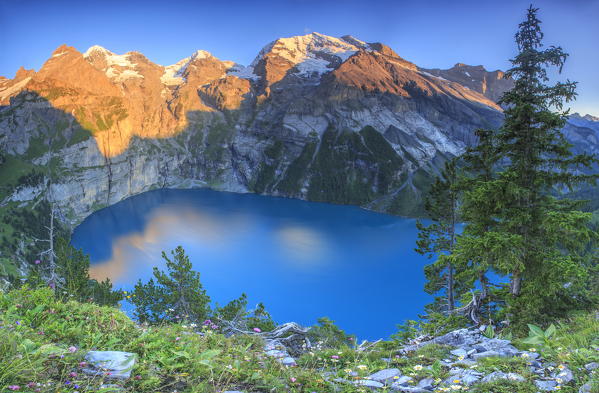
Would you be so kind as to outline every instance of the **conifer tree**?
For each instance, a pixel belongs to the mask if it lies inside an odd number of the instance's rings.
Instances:
[[[161,271],[154,266],[153,273],[154,277],[144,284],[139,280],[135,287],[131,301],[136,306],[135,313],[137,318],[142,322],[148,322],[155,323],[163,321],[169,321],[174,322],[186,320],[197,321],[202,321],[208,317],[210,299],[206,293],[200,281],[200,274],[192,269],[192,265],[183,248],[179,245],[175,250],[171,251],[172,259],[163,251],[162,256],[166,262],[167,272]]]
[[[425,274],[427,281],[425,288],[427,292],[432,294],[444,291],[446,307],[433,306],[434,311],[452,311],[455,307],[455,289],[454,267],[448,256],[453,250],[456,241],[458,220],[458,202],[459,196],[456,186],[458,178],[455,159],[446,162],[445,167],[432,185],[425,203],[425,208],[428,218],[433,222],[428,226],[419,221],[416,224],[419,231],[416,251],[431,258],[435,257],[436,261],[425,267]]]
[[[509,277],[510,283],[507,310],[514,322],[521,325],[527,322],[558,315],[566,310],[572,297],[567,291],[568,283],[575,282],[585,274],[578,255],[580,248],[594,235],[587,225],[591,215],[577,211],[578,203],[564,198],[557,198],[555,194],[595,177],[579,171],[597,161],[593,157],[586,155],[573,155],[561,131],[569,114],[562,106],[574,98],[576,83],[569,81],[548,86],[547,68],[556,66],[560,72],[568,55],[559,47],[543,48],[541,31],[536,9],[531,6],[515,37],[519,51],[506,75],[514,80],[515,87],[501,98],[501,102],[506,109],[504,125],[495,133],[486,133],[487,140],[471,157],[471,164],[489,173],[478,175],[471,184],[471,190],[465,194],[464,216],[469,222],[464,237],[456,249],[482,273],[490,269]],[[488,170],[494,166],[497,174],[493,175]]]

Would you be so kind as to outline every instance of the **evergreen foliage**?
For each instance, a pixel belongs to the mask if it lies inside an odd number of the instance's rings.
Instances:
[[[499,130],[478,130],[479,145],[467,151],[463,157],[464,169],[468,175],[454,189],[462,190],[462,202],[459,213],[466,224],[463,232],[452,246],[450,255],[441,255],[457,272],[454,280],[473,290],[472,300],[457,311],[467,312],[476,323],[483,305],[487,305],[487,318],[494,314],[494,307],[502,306],[502,313],[497,317],[506,317],[519,328],[530,322],[543,323],[565,315],[570,310],[590,305],[588,277],[594,265],[588,249],[598,234],[589,225],[591,214],[579,211],[582,202],[559,197],[564,190],[572,191],[578,184],[595,180],[598,175],[589,175],[582,171],[598,161],[590,155],[574,155],[561,132],[569,113],[562,106],[575,98],[576,83],[568,81],[548,86],[547,68],[554,66],[561,70],[568,55],[559,47],[543,47],[538,10],[531,6],[515,37],[519,52],[511,61],[513,66],[506,75],[514,80],[515,87],[503,95],[501,102],[505,108],[505,122]],[[437,206],[427,209],[436,224],[443,218],[437,211],[446,211],[451,199],[447,193],[440,199],[440,186],[448,183],[442,178],[431,191],[431,199]],[[426,232],[422,232],[419,247],[432,252],[447,252],[446,243],[427,249]],[[493,285],[488,278],[490,271],[509,280],[509,286]],[[429,277],[428,287],[438,288],[438,269]]]
[[[208,318],[210,298],[206,293],[200,281],[200,274],[192,269],[192,264],[182,247],[178,246],[169,257],[163,250],[162,257],[166,261],[167,273],[154,267],[153,272],[154,277],[144,284],[139,280],[135,287],[131,301],[136,307],[134,312],[139,321],[152,323],[165,322],[175,322],[184,320],[197,321],[202,321]]]
[[[446,162],[444,169],[432,185],[425,202],[425,210],[432,223],[426,226],[422,221],[418,221],[416,225],[419,231],[416,251],[431,258],[436,257],[436,262],[425,266],[425,274],[427,281],[425,288],[426,293],[433,294],[444,291],[445,305],[436,301],[431,308],[437,311],[453,311],[455,307],[455,300],[456,288],[454,276],[454,265],[448,255],[453,251],[457,236],[459,192],[456,187],[458,179],[456,160],[451,160]]]

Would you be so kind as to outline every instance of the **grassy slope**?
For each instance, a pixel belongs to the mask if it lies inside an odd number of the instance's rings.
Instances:
[[[395,357],[399,344],[394,342],[379,343],[372,351],[357,352],[347,347],[315,351],[300,358],[297,367],[287,368],[263,354],[261,340],[255,336],[238,336],[227,338],[216,332],[205,331],[203,337],[184,325],[140,327],[117,309],[73,302],[63,303],[55,301],[48,290],[31,291],[26,289],[0,295],[0,388],[3,392],[11,385],[20,385],[20,391],[32,392],[37,389],[42,392],[74,391],[73,386],[78,385],[78,392],[97,391],[104,377],[87,378],[82,375],[79,365],[88,349],[133,351],[138,357],[138,362],[132,373],[134,377],[120,384],[129,392],[219,392],[227,389],[234,390],[272,392],[332,392],[332,388],[320,371],[325,369],[340,377],[349,378],[348,370],[358,372],[357,379],[384,368],[397,367],[416,380],[426,377],[447,378],[447,368],[435,366],[427,368],[446,356],[448,349],[440,346],[428,346],[406,357]],[[599,322],[594,315],[581,315],[563,324],[549,347],[541,351],[544,357],[556,363],[566,365],[575,372],[579,383],[564,385],[560,391],[574,393],[582,383],[592,378],[580,367],[591,361],[599,361],[599,353],[590,347],[599,345]],[[480,385],[469,390],[474,392],[489,393],[535,392],[525,358],[508,359],[490,358],[480,363],[477,370],[489,373],[496,370],[517,372],[529,378],[528,382],[518,383],[507,381]],[[337,385],[342,387],[342,392],[366,392],[370,390],[349,385]],[[382,358],[391,358],[391,364],[386,363]],[[34,388],[26,388],[27,383],[34,383]],[[599,373],[595,371],[594,378],[598,382]]]

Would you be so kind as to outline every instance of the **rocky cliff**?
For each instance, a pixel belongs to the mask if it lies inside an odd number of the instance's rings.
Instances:
[[[160,187],[210,187],[222,190],[263,193],[319,201],[353,204],[380,211],[411,216],[419,214],[423,191],[445,160],[460,153],[466,146],[475,142],[473,131],[480,127],[499,127],[503,112],[495,101],[512,84],[499,73],[460,64],[448,70],[425,70],[401,57],[384,44],[364,42],[349,36],[337,38],[316,33],[277,40],[263,48],[249,67],[218,59],[201,50],[170,66],[157,65],[136,51],[118,55],[96,45],[83,53],[64,45],[55,50],[39,71],[19,69],[14,79],[0,78],[0,198],[3,207],[32,206],[45,197],[58,206],[62,221],[71,227],[95,210],[147,190]],[[571,139],[597,148],[597,132],[572,123]],[[20,237],[20,233],[4,230],[4,238]]]

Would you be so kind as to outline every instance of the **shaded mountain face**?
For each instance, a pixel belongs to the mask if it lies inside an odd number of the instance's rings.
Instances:
[[[423,194],[446,160],[462,152],[466,146],[475,142],[474,129],[500,126],[503,113],[494,100],[509,84],[498,71],[490,73],[479,67],[457,66],[449,70],[423,70],[381,43],[366,43],[350,36],[338,38],[314,33],[302,36],[278,39],[263,48],[249,67],[218,59],[205,51],[198,51],[170,66],[157,65],[136,51],[118,55],[96,45],[82,54],[68,45],[59,47],[38,72],[21,69],[14,79],[0,79],[0,145],[5,161],[18,164],[23,176],[42,172],[29,182],[6,178],[0,196],[4,203],[32,203],[44,194],[58,205],[64,220],[73,226],[97,209],[117,202],[127,197],[157,187],[210,187],[221,190],[262,193],[319,201],[353,204],[384,212],[412,216],[420,214]],[[587,138],[576,127],[572,137]],[[461,80],[465,70],[470,74],[472,81]]]

